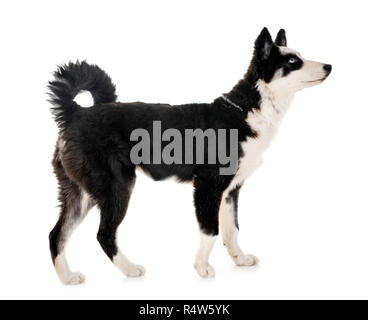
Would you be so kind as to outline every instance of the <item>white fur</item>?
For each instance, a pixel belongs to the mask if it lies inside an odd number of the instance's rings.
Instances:
[[[64,139],[59,138],[57,144],[58,142],[59,154],[63,151],[64,151],[65,145],[66,143]]]
[[[252,265],[257,263],[258,259],[252,255],[244,255],[238,244],[238,231],[235,225],[234,216],[234,209],[232,204],[227,202],[226,198],[231,190],[232,190],[238,185],[242,185],[245,179],[249,177],[262,162],[262,155],[276,135],[279,126],[293,99],[296,92],[304,88],[319,84],[326,75],[323,63],[310,61],[303,59],[299,53],[287,47],[279,47],[282,54],[294,54],[303,60],[303,67],[299,70],[294,71],[284,77],[281,69],[275,73],[274,77],[269,84],[260,79],[256,85],[261,97],[260,109],[250,112],[245,120],[253,131],[257,133],[257,137],[253,138],[248,138],[241,146],[245,155],[239,160],[239,167],[237,172],[229,186],[225,191],[222,198],[219,215],[221,229],[224,243],[227,247],[229,253],[237,265]]]
[[[246,120],[249,125],[257,134],[257,138],[249,138],[246,142],[242,143],[242,148],[245,155],[240,160],[238,171],[225,193],[229,192],[237,185],[241,185],[247,177],[249,177],[262,162],[262,155],[272,141],[283,118],[291,103],[296,92],[304,88],[310,87],[321,83],[326,74],[323,68],[324,64],[303,59],[299,53],[287,47],[279,47],[282,54],[294,54],[304,61],[303,67],[299,70],[294,71],[286,76],[282,76],[281,70],[276,72],[274,77],[270,83],[260,80],[256,84],[261,97],[260,109],[249,113]]]
[[[257,137],[253,138],[248,138],[241,146],[245,155],[240,160],[238,170],[231,183],[225,192],[226,194],[238,185],[242,185],[245,179],[249,177],[262,162],[262,154],[270,144],[277,132],[277,130],[284,115],[288,109],[293,98],[293,94],[283,96],[279,96],[271,91],[268,85],[263,81],[259,79],[257,86],[261,96],[261,104],[260,109],[249,113],[246,120],[251,129],[257,133]]]
[[[207,235],[202,232],[200,234],[200,246],[196,256],[195,263],[195,268],[200,276],[204,278],[210,278],[215,276],[215,271],[213,267],[208,262],[210,254],[214,246],[217,237],[215,236],[211,236]]]
[[[238,171],[229,186],[225,191],[222,198],[219,215],[221,229],[224,243],[231,257],[238,266],[251,266],[258,263],[257,257],[250,255],[245,255],[240,248],[238,242],[238,230],[235,225],[234,216],[234,208],[232,203],[228,203],[226,199],[230,191],[234,189],[237,185],[242,185],[245,179],[249,177],[262,162],[262,155],[276,135],[278,128],[293,99],[294,92],[287,93],[274,91],[264,81],[260,80],[256,85],[261,96],[261,100],[260,109],[249,113],[246,120],[253,131],[257,133],[257,137],[253,138],[248,138],[241,146],[245,155],[240,159]]]
[[[90,92],[88,91],[82,91],[77,94],[77,95],[74,99],[75,102],[81,106],[86,107],[92,106],[94,105],[94,101],[92,96]]]
[[[72,272],[69,267],[66,257],[65,253],[65,249],[68,240],[70,236],[75,229],[83,220],[88,212],[90,200],[89,195],[85,191],[81,191],[81,201],[80,206],[81,212],[77,219],[71,218],[69,219],[67,218],[68,223],[64,226],[62,235],[65,240],[65,242],[61,248],[59,248],[60,252],[58,256],[56,257],[54,265],[56,273],[63,284],[70,285],[75,285],[83,283],[85,280],[85,276],[78,272]],[[74,212],[69,212],[66,214],[74,216]]]
[[[67,223],[64,225],[63,230],[64,234],[64,238],[69,239],[69,238],[73,232],[80,224],[84,219],[87,213],[88,213],[90,198],[88,194],[84,191],[82,189],[81,193],[81,197],[80,208],[81,211],[77,218],[75,218],[75,213],[71,211],[66,214],[74,217],[70,218],[66,217]],[[67,243],[66,239],[64,246],[65,247]],[[60,248],[61,251],[65,248]]]
[[[85,276],[82,274],[78,272],[71,272],[65,256],[65,251],[64,251],[60,254],[59,254],[55,260],[55,269],[58,276],[62,283],[66,285],[77,285],[83,283],[85,280]]]
[[[85,215],[88,211],[90,203],[91,200],[89,195],[88,194],[88,193],[83,190],[82,189],[81,200],[81,205],[82,220],[85,216]]]
[[[267,85],[268,89],[279,97],[279,98],[291,95],[292,94],[305,88],[317,85],[321,83],[325,79],[326,73],[323,68],[324,64],[322,63],[307,60],[303,60],[304,64],[302,68],[298,70],[292,72],[286,76],[277,76],[278,73],[276,73],[272,81]]]
[[[126,256],[124,256],[119,250],[117,254],[113,259],[113,264],[123,273],[127,276],[130,277],[139,277],[144,275],[146,271],[145,272],[145,268],[139,265],[134,264],[128,260]]]
[[[296,51],[286,47],[279,47],[280,52],[285,55],[289,54],[293,54],[303,61],[303,65],[301,69],[293,71],[286,76],[282,76],[282,73],[276,72],[274,77],[268,85],[269,90],[278,96],[287,96],[305,88],[320,84],[326,76],[326,72],[323,68],[325,64],[318,62],[307,60],[302,57],[300,53]]]
[[[245,255],[239,246],[238,241],[238,230],[235,224],[235,211],[234,204],[226,201],[228,194],[224,194],[222,198],[219,215],[220,225],[224,244],[227,248],[228,252],[230,256],[234,261],[236,265],[241,266],[252,266],[258,263],[258,258],[253,255]]]
[[[278,47],[282,55],[293,54],[299,57],[300,58],[301,58],[301,54],[298,52],[288,47],[280,46]]]
[[[233,204],[229,204],[226,199],[230,191],[234,189],[237,185],[242,185],[246,178],[248,178],[262,162],[262,157],[263,153],[268,147],[275,136],[282,120],[292,101],[294,94],[293,92],[286,94],[273,91],[263,80],[257,82],[257,87],[261,96],[261,100],[260,109],[249,113],[246,120],[252,130],[257,133],[257,137],[253,138],[248,138],[242,145],[244,156],[240,159],[238,171],[229,186],[224,192],[221,203],[219,217],[224,242],[231,257],[238,266],[251,266],[258,263],[257,257],[250,255],[245,255],[240,248],[238,242],[238,231],[235,225]]]

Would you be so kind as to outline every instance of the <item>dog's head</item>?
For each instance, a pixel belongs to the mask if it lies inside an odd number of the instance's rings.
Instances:
[[[287,47],[287,42],[285,30],[281,29],[278,34],[274,42],[268,30],[264,28],[258,37],[255,42],[254,57],[252,63],[254,68],[256,68],[259,79],[263,80],[271,90],[275,90],[279,93],[292,94],[299,90],[319,84],[325,80],[331,72],[332,66],[328,64],[306,60],[297,52]]]

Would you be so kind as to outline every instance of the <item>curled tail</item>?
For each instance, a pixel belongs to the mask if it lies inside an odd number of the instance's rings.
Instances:
[[[57,71],[53,73],[54,80],[49,82],[48,89],[49,89],[50,101],[54,106],[52,109],[56,121],[61,129],[65,128],[70,121],[71,121],[72,115],[78,108],[82,108],[73,100],[81,91],[89,91],[93,98],[95,104],[116,102],[115,86],[112,82],[111,78],[101,69],[98,66],[89,64],[84,61],[80,62],[78,61],[75,63],[70,62],[59,67]]]

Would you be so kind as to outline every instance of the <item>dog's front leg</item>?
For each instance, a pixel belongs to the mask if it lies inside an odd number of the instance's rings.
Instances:
[[[227,248],[228,252],[230,256],[234,261],[236,265],[241,266],[250,266],[254,265],[258,263],[258,258],[253,255],[245,255],[239,246],[238,241],[238,233],[239,229],[238,220],[238,199],[240,188],[240,186],[238,186],[233,189],[223,194],[220,209],[219,217],[222,235],[224,244]]]
[[[215,270],[209,263],[209,257],[219,232],[219,210],[221,201],[222,191],[220,191],[209,182],[196,177],[194,184],[194,201],[196,212],[196,216],[199,224],[200,232],[200,246],[195,259],[195,268],[200,276],[204,278],[215,277]]]

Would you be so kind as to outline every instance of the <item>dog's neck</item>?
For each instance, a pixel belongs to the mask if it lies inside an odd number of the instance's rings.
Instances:
[[[294,93],[287,93],[276,90],[269,85],[265,81],[248,76],[246,76],[227,94],[225,96],[232,104],[242,108],[242,117],[247,118],[249,114],[258,111],[262,111],[262,113],[275,113],[281,118],[287,111],[294,97]]]
[[[274,134],[279,126],[292,101],[293,95],[282,95],[277,92],[275,92],[262,80],[257,81],[256,88],[259,93],[260,97],[259,103],[258,107],[248,112],[245,119],[248,124],[257,134],[270,135]]]
[[[260,95],[261,99],[261,105],[269,104],[274,110],[274,111],[282,116],[287,112],[292,102],[294,97],[294,93],[290,92],[285,93],[278,90],[275,90],[271,87],[263,80],[257,80],[256,87]]]

